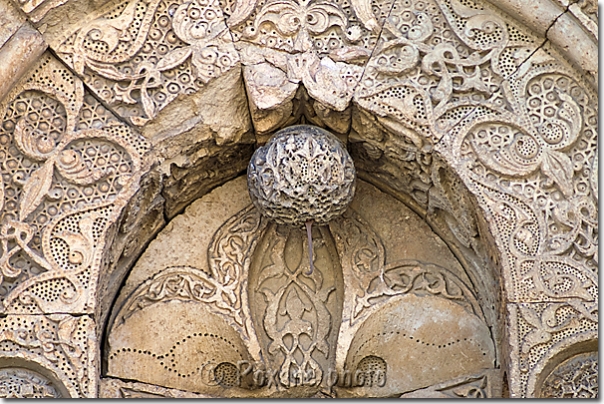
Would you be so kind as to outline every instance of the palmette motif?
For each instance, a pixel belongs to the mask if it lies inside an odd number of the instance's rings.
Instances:
[[[95,289],[104,264],[110,266],[111,232],[151,164],[142,164],[150,145],[136,131],[162,119],[163,109],[199,92],[240,67],[255,130],[260,136],[293,123],[311,122],[346,137],[358,171],[404,195],[448,234],[455,248],[470,250],[479,266],[488,261],[481,246],[478,216],[484,212],[495,241],[504,292],[510,314],[513,377],[512,394],[534,395],[537,373],[550,358],[547,353],[593,337],[598,315],[597,97],[585,80],[566,64],[553,47],[487,3],[463,0],[415,1],[192,1],[112,1],[78,22],[52,50],[59,60],[45,54],[21,86],[2,100],[0,135],[0,265],[2,312],[23,314],[56,312],[91,313],[98,309]],[[345,293],[345,315],[350,320],[339,330],[353,329],[385,296],[421,293],[448,296],[473,310],[480,298],[459,287],[459,280],[438,269],[410,262],[386,269],[383,246],[364,222],[350,212],[329,225],[331,233],[364,229],[354,240],[334,240],[337,246],[351,252],[341,262],[352,273],[344,277]],[[246,250],[237,247],[250,241],[234,237],[214,246],[207,272],[189,268],[156,279],[157,299],[190,298],[205,302],[245,336],[254,328],[245,302]],[[588,36],[597,37],[597,9],[590,0],[568,5],[566,14],[579,20]],[[548,395],[594,394],[591,382],[567,383],[563,376],[551,376]],[[299,307],[310,308],[302,293],[288,291],[289,307],[280,307],[292,327],[300,325]],[[62,1],[19,1],[33,23]],[[482,395],[486,384],[478,376],[466,379],[470,394]],[[279,341],[283,330],[273,323],[274,353],[286,351]],[[453,382],[433,390],[454,396]],[[20,352],[35,352],[32,344],[13,349]],[[142,307],[155,300],[141,294]],[[93,389],[82,388],[77,394],[95,394]]]

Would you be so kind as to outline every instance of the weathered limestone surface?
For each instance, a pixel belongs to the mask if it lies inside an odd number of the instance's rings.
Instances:
[[[1,396],[140,397],[266,396],[307,397],[402,395],[406,397],[510,396],[514,397],[597,396],[598,244],[597,72],[598,8],[594,0],[493,1],[489,0],[280,1],[216,0],[0,0],[0,310],[1,314],[0,389]],[[348,146],[361,187],[345,215],[313,230],[316,274],[307,277],[308,253],[304,234],[273,224],[251,207],[243,174],[254,151],[279,129],[301,123],[328,129]],[[432,342],[395,327],[414,327],[393,318],[415,307],[447,317],[431,326],[472,333],[481,341],[467,342],[468,373],[437,371],[402,375],[400,362],[414,360],[424,365],[455,362],[461,345],[452,344],[450,354],[410,348]],[[205,369],[206,385],[187,377],[156,360],[169,345],[188,338],[176,317],[194,314],[191,328],[211,327],[226,340],[203,337],[194,343],[225,359]],[[237,356],[262,365],[238,380]],[[129,331],[153,322],[153,337]],[[159,333],[157,321],[166,321],[167,332]],[[138,368],[127,368],[136,360],[147,361]],[[398,352],[389,345],[410,347]]]
[[[495,367],[495,345],[480,305],[467,285],[471,285],[467,273],[440,238],[414,213],[402,203],[363,181],[359,182],[356,196],[348,212],[328,226],[315,226],[315,273],[308,275],[303,229],[277,227],[260,218],[247,195],[246,178],[242,176],[218,188],[189,206],[183,214],[174,218],[149,246],[134,267],[118,297],[108,331],[107,376],[121,378],[214,396],[268,396],[288,385],[304,397],[332,387],[325,378],[360,370],[364,377],[372,377],[364,367],[374,359],[385,366],[386,385],[371,387],[371,383],[341,381],[335,388],[340,396],[392,396]],[[285,334],[276,334],[278,328],[290,329],[303,350],[308,350],[306,364],[314,369],[315,383],[295,383],[286,374],[302,363],[299,356],[282,354],[291,342]],[[243,374],[250,365],[255,372],[278,373],[277,385]],[[307,348],[303,335],[315,341],[328,340],[324,359],[314,348]],[[321,288],[333,282],[338,290],[321,298],[322,289],[306,289],[308,281]],[[222,381],[223,372],[231,372],[236,381]],[[272,304],[277,304],[280,319],[273,319]],[[296,321],[307,323],[307,330],[296,328]],[[298,274],[295,279],[280,275],[288,271]],[[222,301],[222,293],[228,293],[232,300]],[[269,345],[281,344],[281,349],[267,349]],[[296,320],[296,310],[301,310],[302,319]],[[417,340],[423,341],[422,350],[417,349]]]

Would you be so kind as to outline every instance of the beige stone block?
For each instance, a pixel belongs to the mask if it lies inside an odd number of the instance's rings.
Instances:
[[[597,89],[598,85],[597,74],[598,76],[598,45],[586,31],[581,28],[580,24],[571,13],[565,13],[558,18],[547,33],[547,37],[563,54],[569,58],[571,63],[582,70],[590,83]]]
[[[46,48],[46,44],[41,34],[28,24],[22,26],[19,30],[15,32],[0,50],[0,100],[5,97],[21,77],[24,74],[36,63]]]
[[[25,21],[25,17],[21,14],[12,1],[8,0],[2,0],[0,3],[0,49],[4,45],[15,32],[22,26]]]

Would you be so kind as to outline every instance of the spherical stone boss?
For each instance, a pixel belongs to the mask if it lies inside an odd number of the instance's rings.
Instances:
[[[323,225],[342,214],[354,197],[356,173],[352,159],[339,139],[325,130],[318,127],[307,125],[296,125],[278,131],[266,144],[255,151],[248,166],[248,188],[252,202],[262,214],[279,224],[298,226],[310,222]]]

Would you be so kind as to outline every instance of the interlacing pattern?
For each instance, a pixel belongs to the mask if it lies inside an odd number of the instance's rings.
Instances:
[[[330,286],[315,279],[312,294],[297,279],[301,266],[291,267],[288,280],[272,274],[256,284],[261,299],[284,298],[265,306],[272,315],[265,338],[277,341],[286,321],[296,339],[309,333],[333,340],[339,336],[328,326],[335,313],[327,301],[334,285],[344,282],[349,291],[340,297],[349,322],[338,333],[355,331],[373,309],[372,301],[417,292],[462,301],[467,310],[486,319],[505,311],[509,317],[511,395],[521,397],[542,393],[553,396],[596,395],[592,375],[598,363],[586,358],[559,363],[550,353],[595,338],[598,319],[598,221],[597,94],[591,84],[549,42],[484,0],[112,0],[78,18],[67,18],[59,38],[56,34],[57,16],[44,20],[69,1],[16,1],[51,47],[0,101],[0,307],[2,319],[0,360],[19,356],[48,370],[64,383],[42,372],[2,370],[1,395],[96,396],[99,340],[99,278],[116,263],[110,250],[125,209],[140,188],[141,179],[153,170],[159,190],[166,179],[191,183],[179,164],[195,165],[215,148],[229,150],[230,122],[202,122],[209,128],[198,146],[195,130],[206,105],[230,105],[234,92],[216,90],[239,87],[260,144],[278,129],[297,123],[313,123],[345,139],[359,176],[404,199],[442,233],[455,251],[467,258],[464,265],[485,270],[472,291],[444,268],[407,261],[386,265],[384,247],[367,224],[352,211],[330,224],[330,232],[354,232],[354,238],[332,242],[341,251],[344,280],[331,279]],[[246,338],[253,337],[251,313],[244,300],[253,236],[267,225],[256,214],[247,211],[224,227],[211,246],[207,272],[181,267],[148,281],[131,311],[170,296],[202,302]],[[581,0],[566,7],[589,37],[597,38],[597,3]],[[304,350],[304,365],[313,370],[336,354],[328,343]],[[293,363],[292,346],[274,342],[269,351],[283,363]],[[169,139],[175,126],[188,136],[169,147],[153,143],[155,138]],[[309,308],[326,311],[311,324],[303,323],[302,314]],[[481,287],[500,281],[502,298],[486,295]],[[479,376],[469,384],[482,392],[487,385]],[[543,369],[555,368],[544,382],[537,374]],[[127,270],[106,282],[120,284]],[[189,114],[186,122],[177,122],[181,108]],[[449,392],[449,384],[429,391]],[[271,271],[268,264],[255,271]]]

